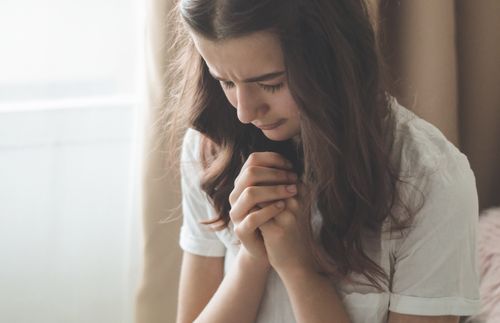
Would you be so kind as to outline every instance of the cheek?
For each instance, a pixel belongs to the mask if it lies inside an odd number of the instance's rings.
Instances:
[[[291,95],[291,93],[287,90],[281,98],[280,101],[280,106],[282,111],[292,118],[294,118],[298,117],[299,113],[299,109],[297,104]]]

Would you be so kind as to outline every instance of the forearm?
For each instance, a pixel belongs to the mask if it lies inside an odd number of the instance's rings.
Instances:
[[[228,322],[232,323],[237,322],[254,322],[256,318],[257,313],[267,280],[268,273],[270,268],[269,264],[258,264],[253,261],[245,251],[239,252],[231,270],[227,273],[219,287],[209,302],[194,322],[197,323],[205,323],[214,322],[221,323]]]
[[[342,303],[335,289],[328,279],[314,272],[298,271],[282,274],[280,274],[288,293],[296,320],[299,323],[307,322],[308,323],[314,323],[318,322],[325,323],[346,323],[350,321]]]

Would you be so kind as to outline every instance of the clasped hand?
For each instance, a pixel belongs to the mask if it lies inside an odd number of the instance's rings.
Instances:
[[[302,188],[297,182],[297,176],[293,171],[292,164],[279,154],[272,152],[257,152],[251,154],[243,166],[235,182],[234,188],[229,197],[229,201],[231,205],[230,218],[234,225],[234,232],[247,252],[258,261],[269,263],[278,273],[301,269],[313,268],[311,256],[308,250],[299,219],[302,216],[298,191]]]

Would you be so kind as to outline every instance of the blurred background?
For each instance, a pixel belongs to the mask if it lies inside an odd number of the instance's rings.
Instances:
[[[181,220],[163,221],[180,204],[178,174],[167,174],[159,119],[168,93],[166,67],[173,53],[168,50],[172,34],[166,18],[174,0],[16,0],[0,0],[0,322],[19,323],[174,322],[181,252],[177,242]],[[392,77],[391,90],[399,102],[439,128],[468,158],[476,176],[481,211],[500,205],[500,0],[367,0]]]
[[[140,23],[144,6],[137,0],[1,0],[0,5],[0,322],[18,323],[93,322],[132,322],[134,294],[139,276],[140,256],[137,175],[137,126],[136,109],[140,94],[141,40],[144,34]]]

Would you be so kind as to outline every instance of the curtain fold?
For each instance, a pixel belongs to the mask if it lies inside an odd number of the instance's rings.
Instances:
[[[476,176],[480,207],[482,209],[500,204],[500,128],[496,125],[500,120],[500,42],[497,37],[500,26],[500,2],[495,0],[473,1],[431,0],[407,1],[382,0],[379,6],[379,20],[384,46],[384,53],[387,59],[392,80],[391,89],[400,102],[420,116],[438,127],[461,151],[467,155]]]
[[[383,1],[380,9],[384,12],[380,16],[385,19],[383,29],[387,34],[388,61],[393,79],[393,91],[403,105],[412,110],[441,129],[455,145],[459,144],[457,105],[457,65],[456,58],[454,1],[450,0],[430,1]]]
[[[175,322],[177,289],[181,257],[181,251],[178,245],[178,236],[181,222],[179,211],[177,220],[167,222],[163,220],[173,215],[172,211],[176,209],[180,202],[180,185],[177,174],[168,174],[166,166],[164,142],[162,136],[162,125],[158,123],[164,108],[167,92],[166,85],[166,68],[170,58],[169,46],[173,35],[168,28],[168,14],[173,6],[174,0],[164,1],[151,0],[146,1],[145,60],[147,88],[145,109],[143,111],[142,194],[143,252],[144,256],[142,268],[142,281],[137,294],[135,311],[136,323],[156,323]]]
[[[500,26],[500,1],[494,0],[470,1],[436,0],[369,0],[380,35],[391,76],[391,91],[401,103],[440,129],[468,157],[476,177],[481,209],[500,204],[500,76],[500,42],[497,37]],[[147,57],[148,105],[144,112],[143,188],[144,260],[142,285],[138,293],[136,305],[136,320],[141,323],[174,322],[181,252],[178,246],[179,220],[165,224],[159,223],[180,203],[179,186],[177,181],[172,182],[164,167],[165,163],[161,142],[161,134],[155,124],[162,110],[166,92],[165,67],[169,60],[168,48],[171,31],[166,28],[167,13],[171,7],[173,1],[148,0],[146,49]]]
[[[468,156],[477,179],[480,205],[482,209],[500,205],[500,43],[500,1],[494,0],[471,1],[461,0],[457,2],[457,12],[458,58],[460,70],[459,87],[459,102],[461,145],[463,151]]]

